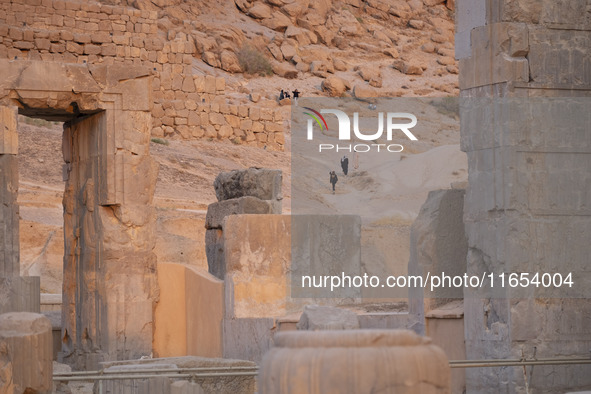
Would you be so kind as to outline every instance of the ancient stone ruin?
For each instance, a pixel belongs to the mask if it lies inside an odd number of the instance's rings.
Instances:
[[[282,211],[282,197],[281,193],[282,181],[281,171],[254,168],[247,171],[235,171],[219,174],[215,181],[214,186],[218,202],[208,206],[205,226],[207,230],[205,239],[207,256],[210,273],[223,280],[226,273],[226,269],[224,257],[223,232],[224,219],[229,215],[246,214],[275,214],[280,215]]]
[[[441,349],[429,343],[428,339],[406,330],[350,330],[346,331],[300,332],[280,333],[276,335],[275,346],[265,357],[261,366],[260,392],[267,394],[276,393],[285,394],[300,393],[305,394],[318,392],[334,394],[353,391],[360,394],[377,392],[414,393],[449,393],[449,367],[445,356]]]
[[[585,109],[589,102],[572,98],[589,97],[591,86],[591,70],[589,64],[590,23],[586,1],[491,1],[458,1],[456,49],[460,62],[461,98],[470,99],[470,104],[460,109],[462,149],[468,154],[469,181],[464,204],[464,221],[468,243],[467,272],[561,272],[564,266],[582,273],[588,272],[588,237],[591,231],[588,172],[591,154]],[[468,296],[464,299],[467,359],[574,356],[588,357],[591,337],[590,333],[591,305],[586,298],[574,299],[562,298],[566,291],[562,288],[555,298],[535,299],[532,293],[525,299],[513,296],[514,290],[506,289],[505,298],[483,299]],[[585,366],[554,365],[536,368],[528,384],[518,369],[472,369],[466,371],[467,391],[483,393],[523,391],[526,384],[536,392],[553,392],[589,388],[591,381]],[[539,97],[560,97],[561,101],[547,102]]]
[[[239,139],[243,143],[275,150],[282,150],[285,143],[283,132],[284,111],[265,107],[254,103],[242,105],[230,105],[225,98],[225,78],[193,71],[191,63],[194,55],[197,51],[195,39],[183,32],[169,32],[170,37],[163,37],[160,33],[157,7],[137,9],[127,6],[126,2],[111,1],[97,2],[62,0],[40,1],[22,1],[13,0],[0,2],[0,59],[25,60],[72,64],[78,63],[116,65],[132,68],[142,66],[154,73],[155,77],[144,99],[148,100],[151,119],[148,132],[154,137]]]
[[[150,70],[142,67],[76,65],[36,61],[2,61],[1,66],[5,78],[1,82],[5,140],[10,136],[16,149],[16,107],[23,114],[49,119],[57,119],[65,122],[63,137],[64,175],[67,179],[64,202],[65,251],[62,323],[62,351],[59,358],[81,368],[97,368],[99,361],[138,357],[151,353],[153,312],[158,292],[156,278],[153,231],[154,217],[152,204],[157,168],[148,151],[151,127],[150,102]],[[18,227],[9,226],[5,235],[18,238]],[[15,161],[6,160],[6,173],[14,173]],[[133,309],[135,318],[128,320],[123,317]],[[18,256],[18,245],[12,247],[14,256]],[[13,204],[11,209],[18,211],[17,205]],[[140,171],[143,177],[135,176]]]
[[[156,258],[154,192],[159,167],[149,153],[151,137],[226,139],[271,150],[284,150],[288,107],[265,108],[253,96],[247,105],[229,104],[225,78],[193,71],[192,61],[196,43],[181,32],[162,38],[159,15],[146,1],[137,1],[141,9],[132,9],[125,1],[83,2],[64,0],[9,0],[0,2],[0,392],[51,392],[52,357],[79,370],[119,373],[161,369],[175,373],[189,369],[248,370],[242,376],[208,375],[197,383],[169,376],[112,381],[100,386],[114,392],[227,393],[264,393],[305,392],[311,386],[326,392],[360,387],[355,392],[402,389],[407,392],[550,393],[591,389],[591,376],[586,365],[536,365],[535,370],[516,367],[449,370],[448,360],[588,357],[591,344],[591,307],[585,294],[564,298],[504,289],[495,294],[411,291],[408,312],[359,312],[358,294],[348,295],[348,310],[334,300],[291,298],[290,274],[328,258],[326,244],[342,253],[335,258],[350,267],[360,267],[361,220],[353,215],[301,217],[282,214],[282,171],[257,168],[220,173],[214,184],[217,201],[207,207],[205,243],[209,272]],[[563,261],[583,278],[589,273],[590,193],[590,147],[587,97],[591,88],[589,4],[584,0],[510,0],[448,0],[445,5],[456,12],[456,57],[460,60],[461,142],[469,163],[469,183],[431,193],[412,228],[408,274],[447,273],[559,272]],[[62,152],[64,163],[64,271],[59,338],[52,338],[52,323],[40,315],[39,277],[21,276],[19,252],[18,159],[18,115],[63,122]],[[302,12],[283,4],[237,1],[237,7],[279,30],[289,28],[276,23],[289,19],[280,9]],[[384,1],[366,1],[374,14],[403,16],[419,7],[443,4],[436,0],[412,0],[399,7]],[[323,81],[322,90],[340,96],[351,88],[333,76]],[[422,74],[423,67],[398,58],[393,67],[405,74]],[[305,19],[323,40],[343,44],[323,25]],[[383,83],[381,74],[356,69],[373,88]],[[352,93],[357,97],[376,97],[377,92],[359,84]],[[328,62],[311,63],[317,76],[329,73]],[[296,58],[295,49],[281,45],[281,58]],[[548,111],[549,98],[569,98]],[[224,51],[218,54],[220,65],[233,57]],[[262,366],[258,389],[254,378],[257,363]],[[281,67],[284,77],[303,70]],[[408,28],[418,29],[421,21],[412,20]],[[361,2],[351,0],[345,4],[360,8]],[[296,31],[297,41],[310,36]],[[453,60],[443,68],[454,71]]]

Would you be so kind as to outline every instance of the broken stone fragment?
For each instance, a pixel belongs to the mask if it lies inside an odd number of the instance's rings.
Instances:
[[[245,196],[250,196],[259,198],[263,200],[270,200],[280,202],[282,199],[281,191],[282,183],[282,174],[281,170],[264,169],[254,167],[244,170],[237,170],[221,173],[217,176],[214,182],[214,187],[218,201],[222,201]],[[272,213],[281,213],[280,209],[279,212],[275,211]]]
[[[358,317],[354,312],[344,309],[328,306],[306,305],[297,325],[297,330],[309,330],[313,331],[320,330],[339,330],[360,329]]]
[[[411,61],[405,61],[401,59],[397,60],[393,63],[393,68],[398,70],[403,73],[409,75],[422,75],[423,71],[427,68],[425,65],[415,62]]]
[[[269,202],[256,197],[248,196],[235,198],[211,204],[208,207],[205,226],[208,229],[221,229],[222,227],[223,221],[226,216],[238,214],[271,214],[273,209],[272,205]]]

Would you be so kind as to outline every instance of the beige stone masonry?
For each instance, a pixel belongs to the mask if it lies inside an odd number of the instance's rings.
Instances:
[[[252,136],[241,126],[241,122],[248,119],[248,107],[239,112],[236,105],[230,106],[225,98],[226,82],[224,78],[212,75],[194,74],[191,65],[196,49],[193,37],[182,34],[163,37],[158,28],[158,13],[117,5],[110,5],[95,1],[55,0],[46,0],[42,3],[16,0],[0,1],[0,59],[39,60],[45,63],[65,64],[120,65],[133,69],[140,65],[154,74],[154,81],[150,90],[130,101],[123,97],[122,110],[138,109],[144,111],[147,105],[154,107],[151,111],[153,120],[149,135],[156,137],[191,139],[200,138],[224,139],[274,150],[284,150],[283,128],[278,109],[269,109],[257,104],[263,112],[272,111],[273,117],[268,116],[258,132],[265,135]],[[120,84],[121,93],[128,89],[135,90],[142,88],[134,78]],[[202,109],[197,109],[197,103],[211,105],[206,112],[209,116],[201,116]],[[31,86],[38,82],[39,91],[46,82],[41,78],[30,82]],[[229,112],[223,108],[234,107]]]

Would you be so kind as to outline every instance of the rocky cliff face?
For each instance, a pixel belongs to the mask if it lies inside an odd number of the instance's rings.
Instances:
[[[348,82],[343,89],[323,88],[305,92],[309,95],[334,95],[353,94],[353,85],[368,85],[378,90],[377,94],[383,96],[422,95],[439,92],[457,93],[457,66],[453,52],[455,2],[451,0],[369,0],[316,1],[304,0],[235,0],[231,2],[172,0],[104,0],[103,3],[122,5],[158,13],[158,27],[168,40],[175,40],[179,34],[194,50],[193,55],[205,65],[228,73],[273,74],[286,79],[313,77],[326,78],[336,74]],[[422,88],[414,88],[417,74],[430,81]],[[383,83],[383,78],[403,80],[400,84]],[[252,64],[260,62],[265,65]]]

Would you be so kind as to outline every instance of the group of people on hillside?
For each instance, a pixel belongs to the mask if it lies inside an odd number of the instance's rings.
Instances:
[[[341,158],[340,162],[343,173],[345,176],[348,174],[349,168],[349,160],[347,156],[346,155]],[[329,182],[331,183],[332,187],[333,195],[335,192],[335,186],[338,181],[338,177],[335,171],[334,170],[329,172],[330,176]],[[354,168],[357,169],[359,165],[359,161],[357,153],[355,155],[354,164]]]
[[[279,99],[279,101],[281,101],[286,98],[289,99],[293,97],[291,96],[289,90],[283,90],[283,88],[280,92]],[[296,89],[291,92],[293,96],[294,104],[297,105],[297,99],[299,98],[300,92]]]

